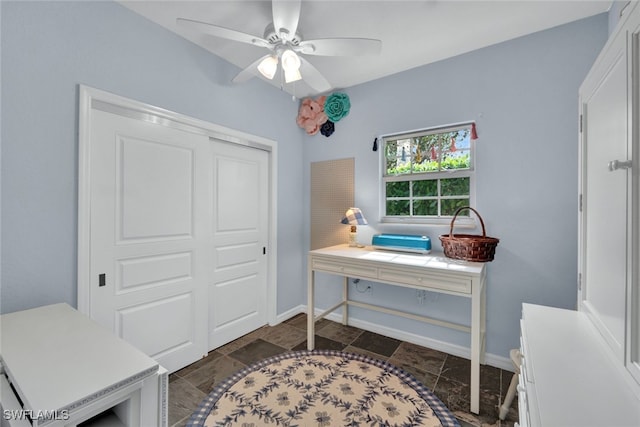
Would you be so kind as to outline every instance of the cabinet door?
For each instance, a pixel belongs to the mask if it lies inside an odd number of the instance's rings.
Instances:
[[[581,300],[582,308],[588,311],[617,357],[623,362],[625,353],[625,327],[626,295],[630,280],[630,250],[627,235],[631,214],[630,207],[631,173],[625,163],[631,159],[631,129],[629,116],[631,112],[630,65],[627,33],[623,31],[616,34],[605,47],[580,89],[580,98],[582,119],[581,157],[581,188],[582,206],[580,226],[580,246]]]

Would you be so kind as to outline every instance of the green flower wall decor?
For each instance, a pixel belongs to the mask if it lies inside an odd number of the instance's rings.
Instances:
[[[304,129],[307,134],[314,135],[319,132],[324,136],[328,137],[334,133],[336,123],[349,114],[351,106],[349,96],[345,93],[338,92],[325,96],[321,96],[315,99],[310,98],[306,98],[302,100],[296,121],[299,126]]]

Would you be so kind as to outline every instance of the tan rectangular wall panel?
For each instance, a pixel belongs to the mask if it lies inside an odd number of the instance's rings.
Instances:
[[[342,159],[317,162],[311,163],[310,190],[311,227],[310,238],[310,249],[316,249],[348,242],[349,226],[340,223],[341,220],[348,208],[354,205],[354,180],[355,158]]]

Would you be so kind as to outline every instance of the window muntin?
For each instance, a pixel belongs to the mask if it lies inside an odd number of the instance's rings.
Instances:
[[[410,221],[425,222],[452,217],[458,207],[472,205],[473,197],[473,145],[471,139],[471,123],[459,125],[429,129],[408,134],[394,135],[383,137],[383,172],[382,180],[383,220],[391,222],[397,221],[402,222]],[[468,211],[463,211],[460,216],[469,216]]]

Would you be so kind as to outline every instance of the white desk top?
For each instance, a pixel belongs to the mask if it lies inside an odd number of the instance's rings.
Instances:
[[[66,304],[55,304],[0,316],[0,360],[23,401],[25,408],[35,411],[73,409],[82,402],[86,402],[153,374],[159,367],[154,360]]]
[[[358,261],[370,261],[382,263],[386,263],[391,266],[413,266],[443,271],[447,271],[471,274],[472,275],[481,275],[486,263],[470,262],[448,258],[441,252],[434,252],[425,255],[376,249],[370,246],[366,246],[362,248],[354,247],[350,247],[346,244],[343,244],[309,251],[311,255],[317,255],[334,256],[342,258],[351,258]]]

